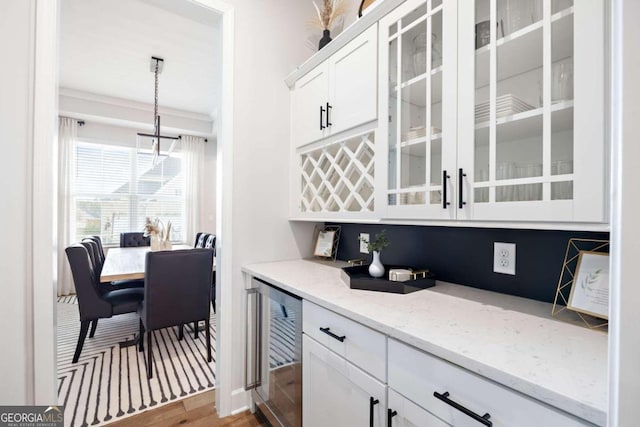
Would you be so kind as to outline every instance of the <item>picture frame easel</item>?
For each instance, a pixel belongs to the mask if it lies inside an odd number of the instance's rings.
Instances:
[[[565,321],[583,326],[604,332],[608,332],[608,320],[570,309],[571,294],[576,276],[576,270],[579,266],[579,262],[583,253],[596,253],[609,254],[610,244],[609,240],[571,238],[568,242],[561,272],[552,309],[552,317]]]
[[[337,254],[340,237],[341,227],[336,225],[324,226],[319,226],[317,225],[314,230],[313,246],[312,251],[314,258],[324,260],[330,260],[335,262]]]

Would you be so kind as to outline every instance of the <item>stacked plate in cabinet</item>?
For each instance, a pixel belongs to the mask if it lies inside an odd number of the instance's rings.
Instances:
[[[496,118],[499,118],[515,114],[534,109],[534,107],[521,100],[512,94],[506,94],[496,98]],[[489,119],[490,109],[489,100],[476,105],[475,108],[475,119],[476,123],[490,120]]]

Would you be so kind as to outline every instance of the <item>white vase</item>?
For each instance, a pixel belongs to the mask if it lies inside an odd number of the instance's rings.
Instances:
[[[380,260],[380,252],[378,251],[373,251],[373,260],[368,269],[370,276],[375,277],[382,277],[384,274],[385,270],[383,265]]]

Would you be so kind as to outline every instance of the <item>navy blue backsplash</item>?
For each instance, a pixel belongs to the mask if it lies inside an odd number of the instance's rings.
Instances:
[[[371,238],[383,229],[387,230],[390,246],[383,251],[381,257],[383,264],[408,265],[430,269],[439,280],[552,303],[554,299],[568,241],[571,238],[609,239],[609,232],[590,232],[450,227],[352,224],[336,223],[342,227],[337,257],[342,260],[364,258],[369,262],[371,255],[360,254],[358,238],[360,232],[369,233]],[[512,276],[493,272],[493,242],[516,243],[516,275]]]

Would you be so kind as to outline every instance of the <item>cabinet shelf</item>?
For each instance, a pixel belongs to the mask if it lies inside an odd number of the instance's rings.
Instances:
[[[542,67],[543,55],[543,22],[539,21],[495,41],[498,49],[497,70],[497,80],[502,81],[523,73]],[[574,31],[573,14],[573,7],[554,14],[551,18],[552,26],[551,39],[551,61],[555,62],[564,59],[573,55],[573,35]],[[490,57],[491,45],[487,45],[476,50],[476,89],[489,85]]]
[[[496,120],[496,131],[500,141],[511,141],[536,137],[542,137],[543,115],[543,108],[539,108],[500,118]],[[553,104],[551,108],[553,128],[553,132],[559,132],[573,129],[573,112],[574,100],[569,100]],[[488,134],[486,131],[490,125],[490,121],[485,121],[475,125],[476,133],[476,144],[480,146],[488,145]]]
[[[427,79],[427,73],[424,73],[400,84],[399,88],[402,92],[402,101],[417,106],[422,107],[426,107],[426,99],[425,99]],[[430,71],[431,73],[431,90],[432,104],[436,104],[442,102],[442,65]],[[390,97],[393,99],[397,99],[398,87],[396,84]],[[407,88],[412,88],[409,92],[402,90]]]

